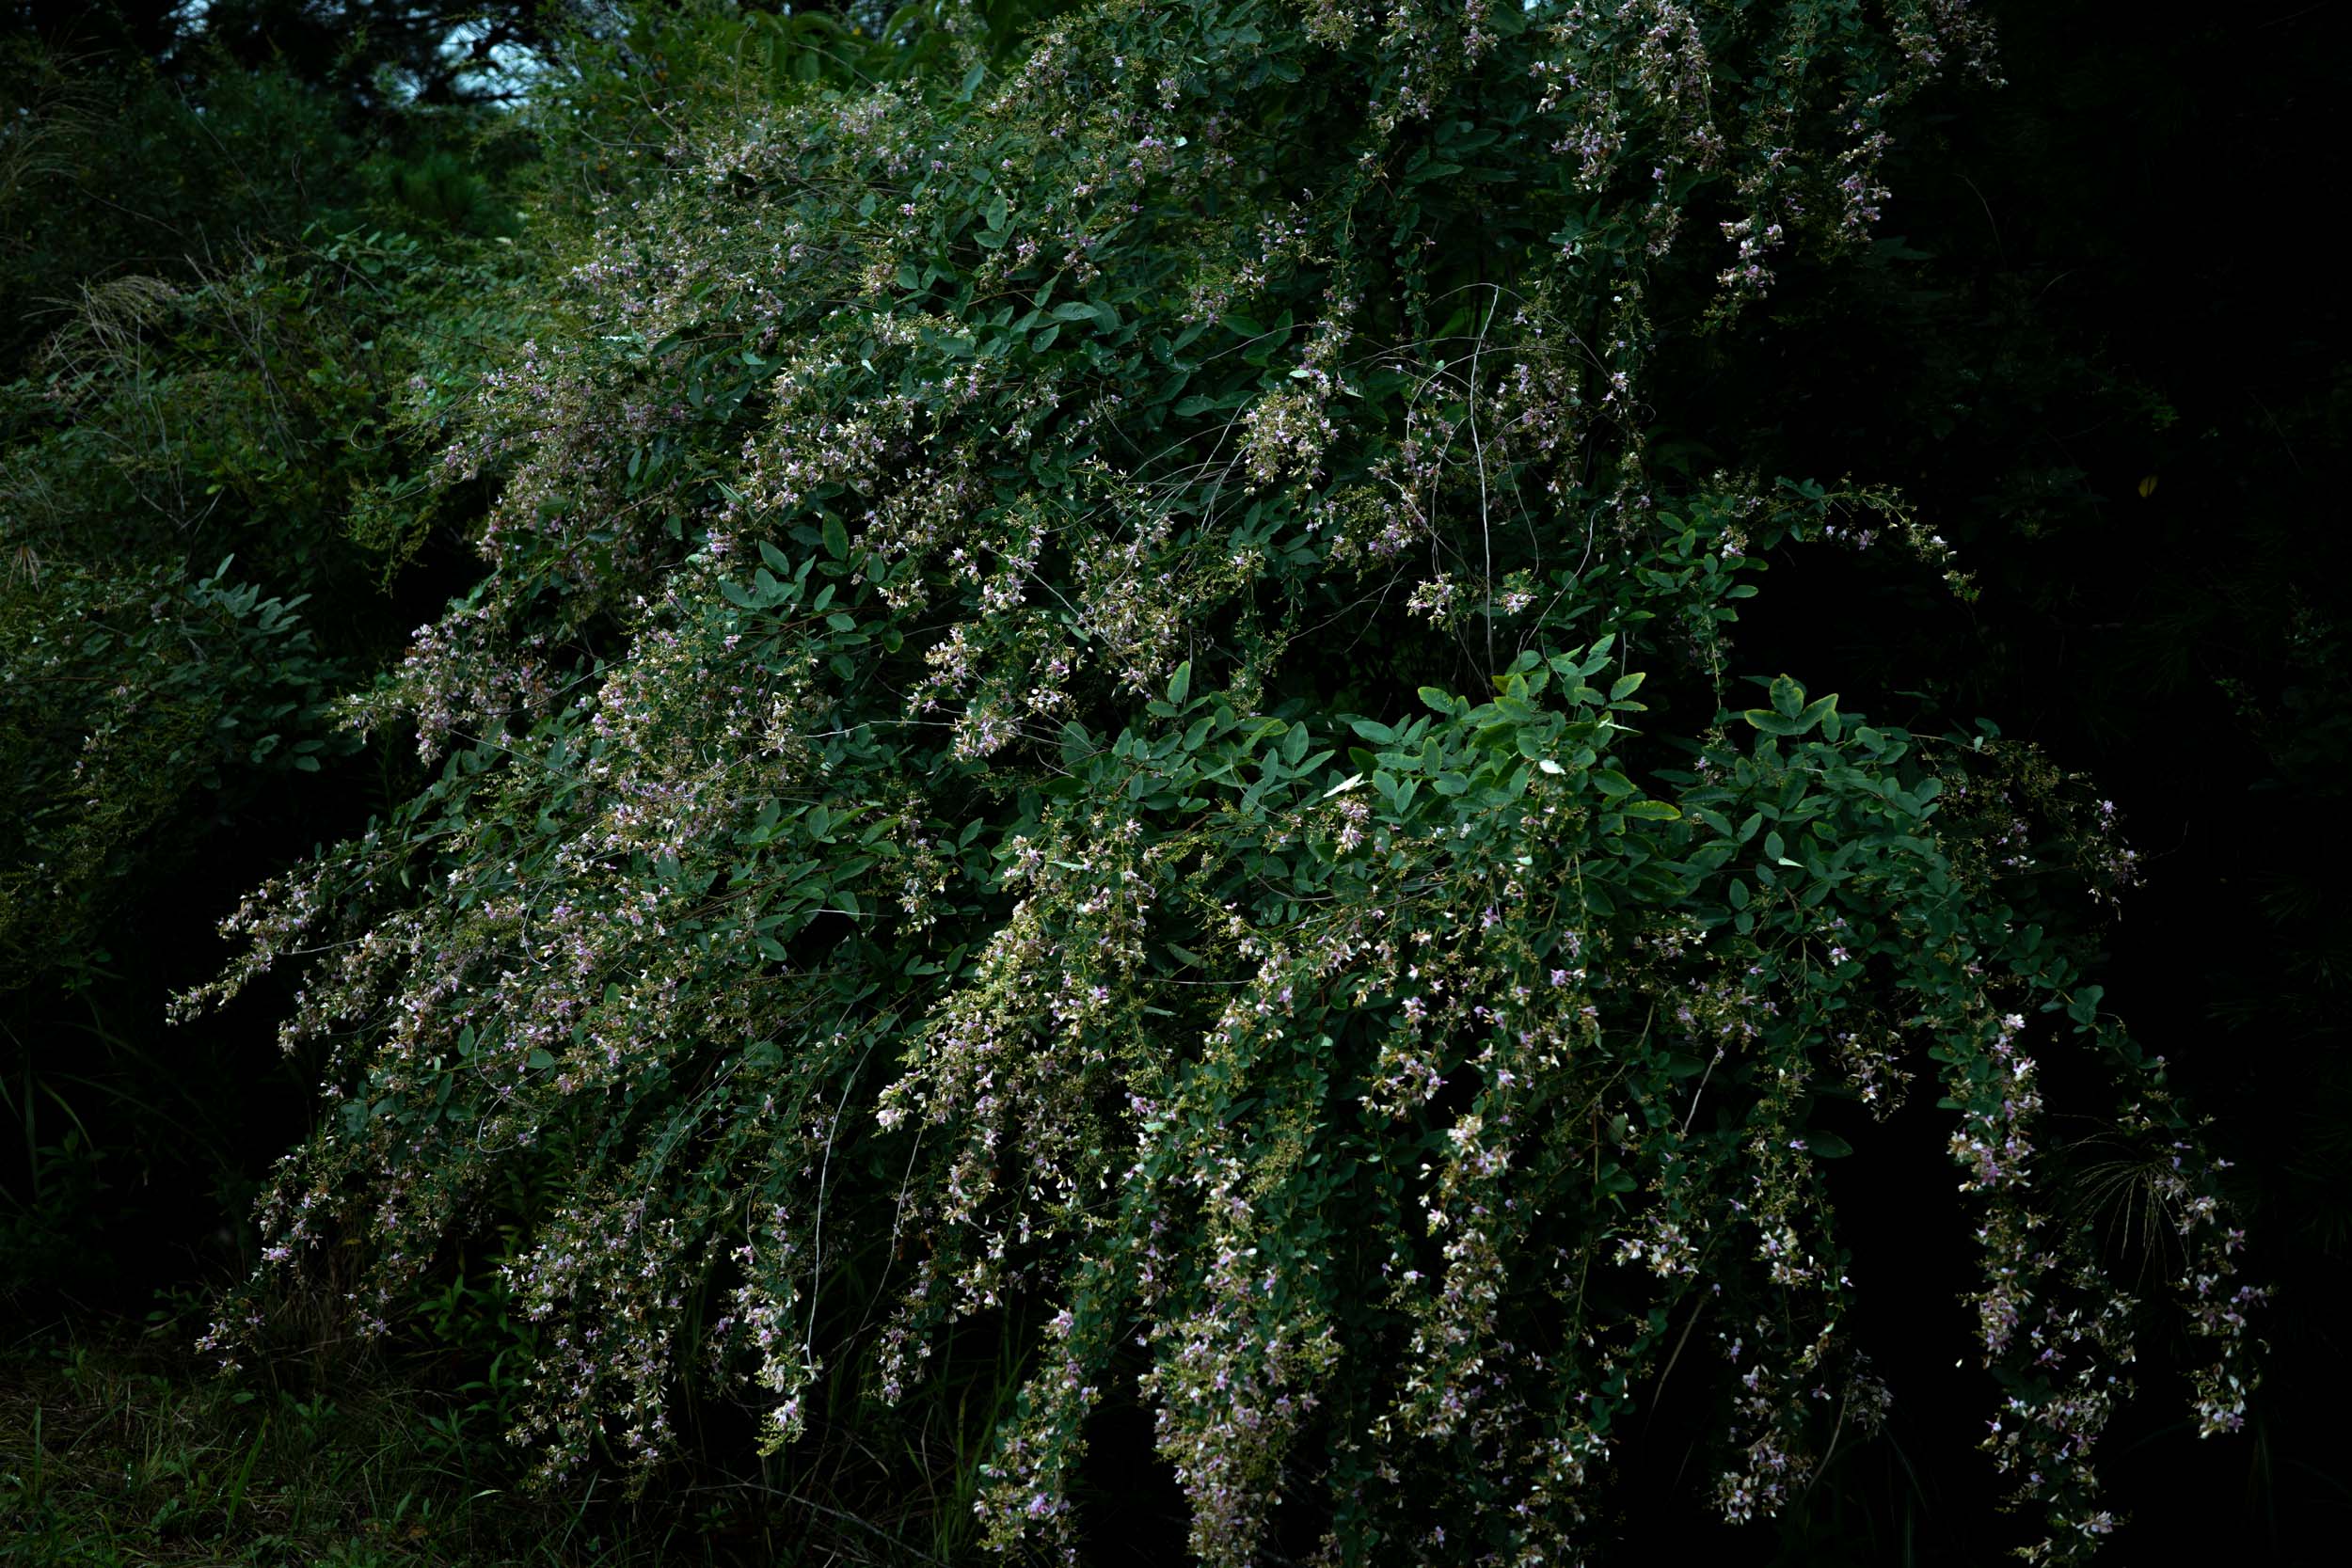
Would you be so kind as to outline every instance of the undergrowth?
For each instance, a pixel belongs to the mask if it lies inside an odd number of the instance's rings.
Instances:
[[[187,1355],[185,1324],[161,1311],[146,1326],[40,1327],[0,1351],[0,1563],[53,1565],[215,1564],[380,1568],[430,1564],[460,1568],[584,1568],[795,1560],[790,1544],[767,1538],[754,1499],[710,1488],[683,1489],[666,1505],[625,1503],[591,1485],[561,1497],[521,1497],[488,1430],[481,1384],[452,1393],[421,1365],[320,1355],[262,1366],[233,1384],[214,1378]]]

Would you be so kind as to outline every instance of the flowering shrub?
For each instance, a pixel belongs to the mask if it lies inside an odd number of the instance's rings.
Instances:
[[[545,1179],[507,1269],[545,1349],[519,1435],[559,1474],[599,1450],[649,1465],[693,1361],[757,1394],[772,1446],[798,1441],[843,1357],[866,1398],[917,1399],[957,1323],[1025,1304],[1048,1319],[977,1479],[991,1544],[1077,1550],[1071,1484],[1103,1402],[1148,1400],[1203,1563],[1252,1561],[1285,1508],[1313,1510],[1328,1561],[1555,1561],[1588,1539],[1622,1430],[1705,1302],[1724,1405],[1714,1499],[1735,1521],[1776,1513],[1890,1400],[1844,1331],[1854,1296],[1822,1169],[1849,1151],[1822,1107],[1939,1093],[1982,1256],[1975,1350],[2004,1390],[1989,1450],[2049,1523],[2029,1557],[2074,1558],[2108,1528],[2089,1456],[2125,1386],[2137,1308],[2036,1180],[2047,1059],[2094,1064],[2118,1091],[2117,1135],[2153,1154],[2187,1262],[2175,1287],[2212,1355],[2193,1378],[2205,1430],[2234,1426],[2251,1373],[2237,1245],[2185,1117],[2049,928],[2042,860],[2106,888],[2130,871],[2096,811],[2014,748],[1879,727],[1785,675],[1744,707],[1726,639],[1761,561],[1792,541],[1886,534],[1966,588],[1940,544],[1883,496],[1685,471],[1653,450],[1642,370],[1664,321],[1725,331],[1779,268],[1820,263],[1869,230],[1891,111],[1947,69],[1988,70],[1985,31],[1963,4],[1540,2],[1528,8],[1103,2],[1043,27],[993,69],[985,27],[951,7],[928,21],[949,64],[847,87],[748,68],[727,91],[679,101],[665,154],[582,232],[540,333],[483,381],[444,467],[496,482],[479,581],[350,712],[363,728],[409,727],[438,778],[389,819],[256,895],[229,924],[249,945],[201,1003],[280,961],[318,954],[283,1037],[326,1043],[331,1112],[262,1205],[272,1269],[359,1242],[355,1310],[374,1325],[518,1171]],[[253,1294],[215,1332],[230,1348],[265,1326]]]

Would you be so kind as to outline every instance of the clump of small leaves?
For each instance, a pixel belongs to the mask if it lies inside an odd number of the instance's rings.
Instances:
[[[375,1324],[520,1170],[537,1181],[507,1274],[545,1348],[518,1433],[558,1476],[603,1452],[645,1467],[666,1449],[680,1380],[707,1375],[752,1392],[771,1447],[812,1441],[812,1401],[846,1361],[863,1400],[919,1401],[959,1323],[1025,1310],[1045,1324],[980,1470],[977,1510],[994,1547],[1078,1549],[1072,1489],[1098,1406],[1147,1400],[1204,1564],[1245,1564],[1302,1508],[1332,1562],[1573,1560],[1603,1514],[1622,1428],[1701,1299],[1721,1404],[1713,1499],[1735,1521],[1778,1512],[1890,1402],[1845,1331],[1854,1301],[1823,1166],[1848,1152],[1820,1106],[1938,1095],[1982,1259],[1974,1348],[2001,1387],[1989,1450],[2047,1522],[2032,1559],[2078,1558],[2108,1529],[2090,1456],[2127,1383],[2138,1309],[2036,1180],[2051,1055],[2113,1085],[2117,1134],[2169,1162],[2157,1200],[2182,1241],[2174,1292],[2211,1357],[2191,1375],[2204,1430],[2236,1425],[2252,1374],[2238,1245],[2187,1119],[2056,937],[2054,872],[2105,888],[2130,870],[2094,814],[2012,748],[1906,735],[1784,677],[1738,695],[1728,634],[1763,559],[1804,539],[1905,549],[1966,590],[1941,543],[1887,497],[1682,470],[1654,453],[1643,368],[1664,323],[1724,333],[1782,269],[1823,265],[1871,230],[1890,114],[1940,75],[1990,72],[1987,30],[1961,2],[1543,0],[1526,7],[1105,1],[1068,12],[1004,55],[963,8],[918,17],[931,66],[808,78],[761,64],[666,115],[664,153],[579,229],[544,330],[482,383],[445,469],[495,483],[479,581],[350,712],[363,728],[409,729],[438,777],[391,816],[256,895],[229,925],[250,945],[209,996],[313,957],[284,1039],[325,1043],[330,1111],[262,1205],[272,1271],[354,1242],[366,1263],[353,1307]],[[229,1350],[267,1328],[250,1297],[215,1332]]]

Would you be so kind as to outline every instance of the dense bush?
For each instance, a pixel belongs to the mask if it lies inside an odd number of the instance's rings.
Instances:
[[[824,1446],[886,1405],[963,1408],[971,1324],[1002,1331],[1017,1380],[971,1482],[990,1544],[1073,1546],[1073,1492],[1098,1407],[1146,1401],[1205,1562],[1248,1562],[1279,1535],[1343,1560],[1549,1560],[1595,1533],[1627,1418],[1667,1373],[1710,1361],[1716,1504],[1734,1520],[1780,1511],[1890,1400],[1845,1328],[1856,1298],[1824,1166],[1910,1095],[1934,1096],[1980,1253],[1973,1346],[1999,1388],[1988,1449],[2047,1523],[2031,1557],[2076,1557],[2110,1528],[2089,1458],[2127,1387],[2142,1293],[2039,1179],[2035,1146],[2056,1110],[2100,1115],[2118,1173],[2180,1242],[2162,1290],[2187,1311],[2200,1428],[2234,1427],[2251,1377],[2239,1243],[2186,1117],[2081,972],[2081,907],[2133,874],[2086,788],[1997,735],[1911,736],[1780,675],[1748,691],[1729,632],[1765,559],[1792,540],[1889,552],[1968,593],[1943,542],[1884,491],[1692,468],[1645,372],[1662,338],[1709,334],[1736,357],[1742,310],[1869,235],[1890,116],[1931,81],[1990,71],[1989,38],[1963,5],[1545,3],[1525,9],[1095,4],[1025,39],[958,7],[894,21],[876,43],[811,19],[613,39],[541,89],[541,130],[598,147],[546,188],[528,332],[462,410],[427,388],[418,417],[453,422],[442,481],[494,485],[479,580],[349,714],[367,732],[413,728],[433,779],[379,823],[257,894],[231,923],[250,951],[195,1004],[314,956],[283,1038],[325,1050],[331,1111],[263,1206],[271,1270],[216,1331],[225,1347],[264,1336],[266,1287],[315,1266],[380,1328],[455,1236],[513,1227],[507,1278],[543,1350],[520,1433],[558,1475],[605,1450],[644,1467],[668,1446],[678,1390],[706,1378],[754,1391],[768,1446]]]
[[[0,1297],[89,1288],[117,1268],[135,1279],[160,1251],[99,1242],[158,1227],[180,1248],[197,1226],[234,1249],[215,1197],[249,1190],[254,1153],[299,1134],[300,1106],[259,1087],[287,1076],[236,1022],[164,1040],[163,994],[216,965],[201,940],[233,888],[317,842],[313,814],[342,829],[333,799],[403,787],[330,724],[325,700],[382,661],[413,622],[383,590],[425,550],[444,495],[421,481],[431,439],[405,422],[403,388],[425,368],[462,377],[508,247],[491,242],[513,215],[492,194],[460,110],[415,111],[387,128],[278,64],[249,71],[194,42],[161,60],[12,35],[0,42],[0,289],[12,306],[0,335],[0,1104],[12,1136],[0,1164]],[[199,868],[234,858],[226,887]],[[105,12],[58,22],[104,31]]]
[[[360,594],[417,546],[429,521],[412,444],[386,423],[388,390],[405,360],[399,317],[420,315],[453,280],[413,240],[356,236],[271,255],[188,288],[136,275],[88,287],[27,378],[8,388],[8,475],[0,484],[11,560],[0,617],[9,677],[0,690],[11,810],[0,847],[0,929],[9,937],[4,989],[89,965],[114,904],[138,895],[151,858],[166,868],[201,827],[284,767],[317,771],[323,754],[357,749],[324,721],[327,688],[350,682],[356,639],[337,637],[340,660],[322,653],[296,611],[313,594]],[[263,598],[261,584],[288,585],[288,596]]]

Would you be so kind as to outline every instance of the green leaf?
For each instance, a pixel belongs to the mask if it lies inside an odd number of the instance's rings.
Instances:
[[[1673,803],[1652,800],[1628,802],[1623,811],[1629,817],[1650,820],[1678,820],[1682,815],[1680,809]]]
[[[1773,679],[1771,688],[1771,699],[1773,709],[1786,718],[1794,720],[1804,706],[1804,695],[1803,686],[1786,673]]]
[[[1613,702],[1625,700],[1640,688],[1645,679],[1645,673],[1637,672],[1623,676],[1613,683],[1609,692],[1609,700]]]
[[[1596,785],[1603,794],[1613,798],[1622,798],[1635,793],[1635,785],[1622,774],[1610,768],[1597,768],[1593,770],[1591,776]]]
[[[1187,660],[1179,665],[1167,689],[1167,698],[1171,704],[1183,705],[1187,699],[1191,686],[1192,664]]]
[[[845,560],[849,554],[850,543],[845,525],[837,516],[827,515],[823,520],[821,531],[822,544],[828,554],[834,560]]]
[[[1771,735],[1786,736],[1801,733],[1795,721],[1770,709],[1751,709],[1744,712],[1743,717],[1750,725],[1758,730]]]

